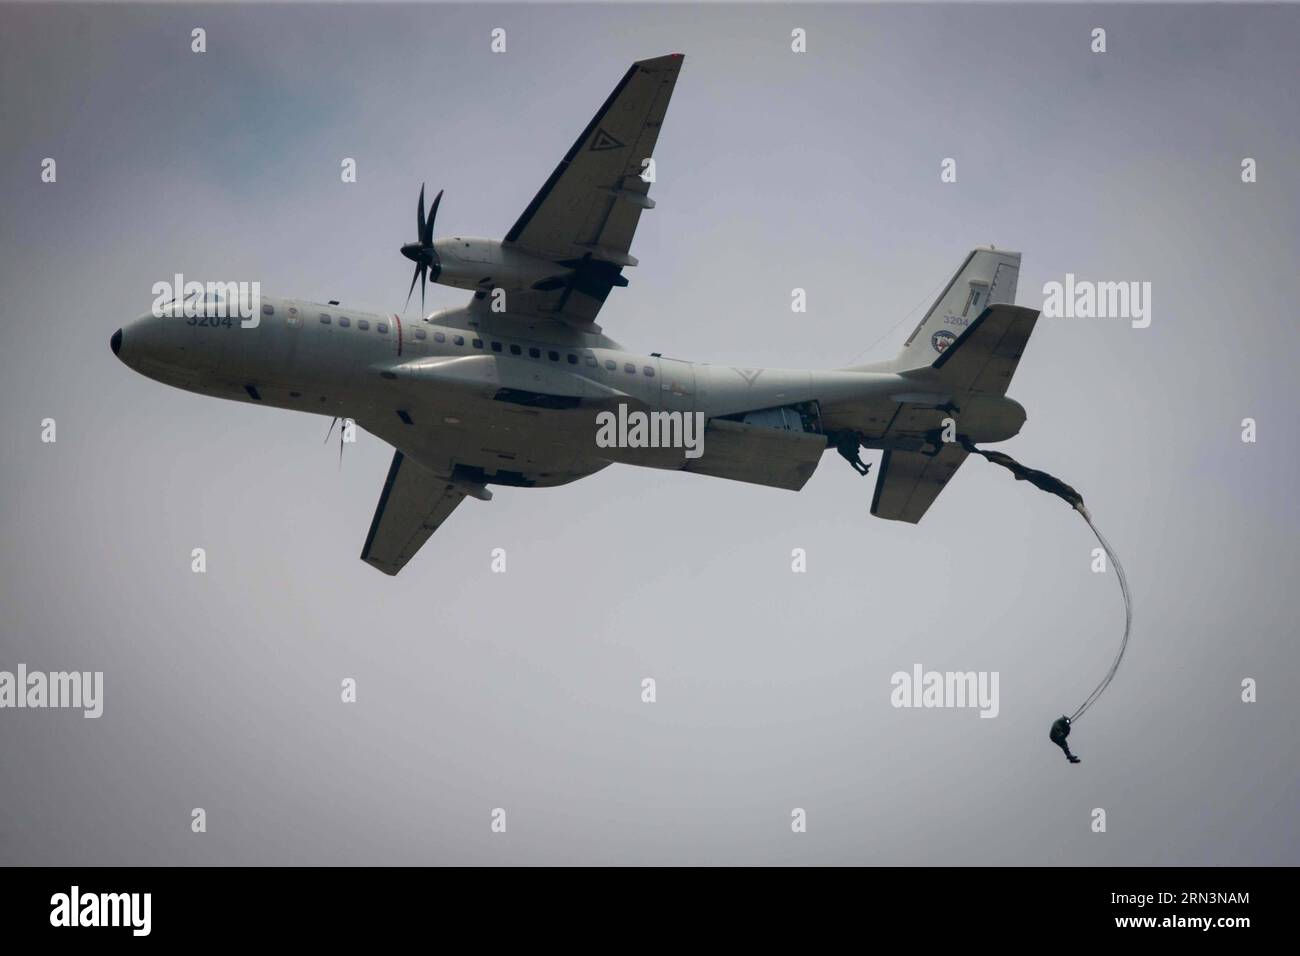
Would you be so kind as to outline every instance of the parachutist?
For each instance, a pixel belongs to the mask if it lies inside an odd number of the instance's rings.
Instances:
[[[1126,575],[1112,548],[1097,528],[1078,491],[1048,473],[1026,467],[1007,455],[978,448],[969,436],[959,434],[958,441],[967,452],[981,455],[991,463],[999,465],[1011,471],[1017,480],[1024,480],[1066,501],[1084,518],[1115,570],[1125,605],[1125,625],[1118,652],[1109,670],[1097,686],[1074,712],[1072,717],[1062,716],[1052,724],[1049,736],[1052,742],[1061,748],[1070,763],[1080,763],[1080,759],[1071,752],[1066,742],[1073,720],[1079,719],[1100,697],[1115,677],[1127,647],[1133,620],[1132,599]]]
[[[1062,749],[1069,762],[1073,764],[1081,762],[1080,758],[1073,754],[1068,747],[1067,738],[1070,732],[1071,726],[1070,719],[1063,715],[1053,723],[1049,735],[1050,740]]]
[[[869,472],[871,466],[861,460],[859,453],[860,442],[856,434],[849,433],[839,438],[836,443],[837,452],[850,464],[859,475],[866,476]]]

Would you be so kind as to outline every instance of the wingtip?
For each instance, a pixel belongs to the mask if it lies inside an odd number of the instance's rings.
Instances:
[[[683,53],[671,53],[638,61],[637,66],[647,67],[656,65],[673,66],[679,66],[685,57]]]

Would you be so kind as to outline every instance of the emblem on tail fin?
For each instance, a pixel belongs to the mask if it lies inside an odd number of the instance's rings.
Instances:
[[[934,333],[931,338],[931,342],[932,346],[937,353],[942,353],[956,340],[957,336],[949,330],[939,330]]]

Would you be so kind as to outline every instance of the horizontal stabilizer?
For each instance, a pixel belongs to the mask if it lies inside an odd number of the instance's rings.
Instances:
[[[386,574],[396,575],[466,497],[465,490],[449,479],[440,477],[397,451],[394,455],[361,556],[362,560]]]
[[[892,450],[886,451],[881,461],[870,513],[878,517],[917,524],[969,454],[955,442],[941,445],[938,454],[931,456],[923,453]]]
[[[932,367],[940,372],[942,381],[954,393],[971,392],[1004,396],[1039,314],[1037,310],[1011,305],[994,305],[981,313],[952,345],[943,351],[934,361]]]

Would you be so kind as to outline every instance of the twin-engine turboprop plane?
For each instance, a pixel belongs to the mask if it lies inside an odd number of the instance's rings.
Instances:
[[[616,463],[683,471],[793,490],[803,488],[827,449],[834,448],[864,475],[859,449],[883,449],[871,510],[878,517],[917,523],[968,454],[959,441],[997,442],[1019,433],[1025,409],[1004,394],[1039,313],[1014,305],[1020,254],[991,249],[974,249],[892,361],[827,371],[732,367],[633,353],[605,335],[595,321],[612,287],[628,285],[622,271],[637,264],[629,252],[641,213],[654,209],[645,176],[682,63],[680,54],[635,62],[503,239],[432,238],[441,192],[426,212],[422,189],[417,210],[417,239],[400,250],[417,266],[408,295],[429,281],[475,290],[468,304],[414,319],[297,299],[261,297],[257,324],[206,319],[181,301],[131,323],[111,336],[111,349],[127,366],[167,384],[208,395],[352,419],[396,449],[360,557],[386,574],[397,574],[466,497],[490,500],[489,486],[546,487],[572,482]],[[600,416],[615,411],[656,420],[703,423],[702,442],[693,450],[600,441]]]

